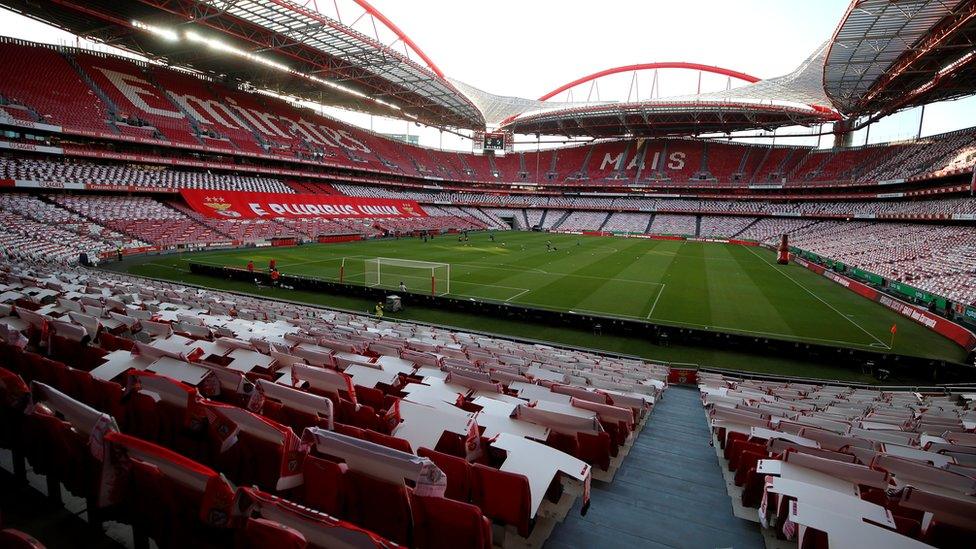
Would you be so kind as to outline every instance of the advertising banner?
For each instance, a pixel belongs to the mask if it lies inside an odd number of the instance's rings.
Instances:
[[[189,206],[199,213],[215,219],[257,219],[280,218],[386,218],[427,217],[426,213],[415,201],[391,199],[352,197],[331,195],[236,192],[193,189],[179,191]]]
[[[895,281],[889,282],[889,289],[899,294],[922,301],[927,304],[934,302],[938,308],[947,309],[947,304],[945,298],[930,293],[906,284]]]
[[[850,275],[857,279],[881,286],[884,280],[881,276],[855,267],[852,267],[849,271]]]
[[[855,280],[843,276],[800,258],[794,258],[796,263],[831,280],[864,297],[872,300],[936,332],[953,341],[968,350],[976,349],[976,335],[959,325],[935,314],[879,292],[868,286]]]

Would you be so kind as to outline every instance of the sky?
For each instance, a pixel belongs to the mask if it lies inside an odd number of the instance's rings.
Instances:
[[[822,43],[831,37],[850,0],[571,0],[496,0],[490,3],[453,0],[370,0],[371,4],[405,32],[446,75],[495,94],[536,98],[564,83],[599,70],[629,64],[659,61],[687,61],[729,68],[765,79],[790,72]],[[470,141],[414,124],[328,109],[326,113],[380,132],[419,134],[423,145],[470,151]],[[976,125],[976,97],[928,106],[925,112],[922,136]],[[77,44],[70,35],[4,11],[0,15],[0,34],[39,42]],[[918,132],[920,112],[916,108],[886,118],[871,126],[869,143],[913,138]],[[649,95],[652,73],[639,74],[635,89],[630,73],[601,80],[598,86],[601,100],[625,100],[629,94]],[[662,71],[659,76],[660,96],[695,92],[698,74],[687,71]],[[333,5],[347,23],[361,11],[349,1],[318,0],[324,14],[334,16]],[[703,77],[702,92],[726,88],[727,81],[724,77]],[[584,85],[573,90],[573,99],[596,98],[597,89]],[[775,143],[816,144],[818,139],[809,137],[789,139],[779,137]],[[809,133],[807,128],[783,128],[777,134]],[[372,29],[371,22],[362,17],[356,24],[357,30]],[[854,144],[863,144],[868,134],[863,130],[855,134]],[[381,41],[388,40],[388,32],[380,30]],[[828,146],[832,140],[824,137],[820,146]]]

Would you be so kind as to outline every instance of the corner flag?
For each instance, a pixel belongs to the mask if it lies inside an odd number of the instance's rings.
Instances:
[[[890,333],[893,335],[897,333],[897,325],[895,324],[893,324],[890,329]]]

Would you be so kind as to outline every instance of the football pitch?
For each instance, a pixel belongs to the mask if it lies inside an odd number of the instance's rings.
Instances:
[[[437,293],[447,292],[444,267],[411,269],[382,263],[380,277],[375,272],[375,257],[450,264],[449,296],[621,318],[811,343],[816,343],[958,361],[965,353],[952,342],[895,313],[797,265],[777,266],[773,253],[765,249],[725,244],[499,231],[492,242],[488,233],[473,233],[465,244],[449,234],[425,242],[415,238],[307,245],[288,248],[257,248],[208,252],[155,258],[132,272],[156,277],[182,280],[189,262],[242,267],[250,260],[263,270],[274,257],[282,274],[338,281],[342,265],[344,283],[380,285],[394,289],[402,281],[410,292],[431,293],[431,275],[438,277]],[[899,326],[893,342],[889,327]]]

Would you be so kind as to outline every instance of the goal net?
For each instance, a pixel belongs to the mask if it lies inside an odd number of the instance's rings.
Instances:
[[[378,287],[401,291],[401,283],[405,286],[407,292],[418,293],[424,293],[429,292],[433,295],[445,295],[450,293],[450,264],[433,262],[376,257],[365,259],[365,285],[371,287]]]

